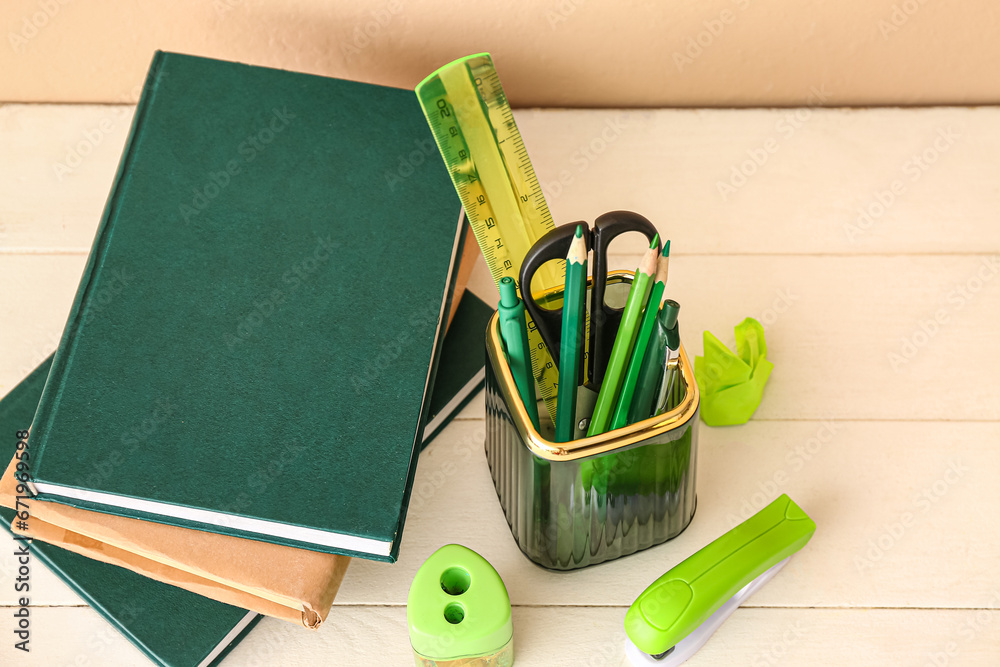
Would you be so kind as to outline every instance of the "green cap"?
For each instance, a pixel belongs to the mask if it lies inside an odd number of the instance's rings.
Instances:
[[[659,320],[666,330],[673,329],[676,325],[680,307],[679,303],[671,299],[665,299],[658,315]]]
[[[439,661],[485,655],[497,652],[511,641],[513,632],[510,601],[505,585],[496,570],[479,554],[461,545],[451,544],[443,547],[430,556],[417,573],[409,591],[407,603],[407,618],[411,645],[416,654]]]
[[[509,277],[505,277],[500,280],[498,287],[501,296],[500,305],[506,308],[517,308],[520,304],[515,281]]]
[[[675,300],[666,299],[658,313],[658,320],[667,333],[667,346],[672,350],[679,350],[680,340],[677,323],[680,305]]]

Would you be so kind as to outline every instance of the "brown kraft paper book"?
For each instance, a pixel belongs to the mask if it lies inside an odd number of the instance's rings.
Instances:
[[[30,505],[30,531],[12,530],[91,558],[126,568],[153,579],[229,604],[315,629],[326,619],[350,560],[346,557],[94,512],[36,499]],[[14,509],[17,481],[14,476],[16,460],[12,460],[0,481],[0,505]]]

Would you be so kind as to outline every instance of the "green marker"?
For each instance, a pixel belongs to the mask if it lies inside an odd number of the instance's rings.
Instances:
[[[660,237],[656,235],[636,271],[628,296],[618,331],[612,349],[611,355],[587,434],[588,437],[604,433],[608,430],[622,383],[626,366],[637,336],[639,321],[652,286],[652,277],[657,265],[657,252]]]
[[[556,442],[567,442],[572,440],[575,431],[577,394],[584,332],[585,300],[587,292],[587,246],[582,234],[583,226],[578,226],[567,255],[562,321],[556,427]]]
[[[671,352],[679,348],[679,337],[677,325],[677,318],[680,306],[677,302],[669,299],[664,302],[657,315],[655,325],[649,345],[644,356],[637,381],[636,390],[628,415],[627,423],[631,424],[648,418],[654,414],[658,405],[657,398],[665,378],[666,362]]]
[[[407,602],[407,620],[411,645],[417,665],[449,667],[460,664],[506,667],[513,665],[513,630],[509,595],[499,574],[481,555],[461,545],[449,544],[434,552],[417,572],[409,590]]]
[[[664,319],[664,325],[666,330],[667,342],[667,348],[672,351],[677,351],[680,346],[680,340],[678,324],[678,317],[680,305],[676,301],[668,300],[663,304],[668,311]]]
[[[623,382],[622,389],[612,421],[611,430],[617,429],[627,425],[627,418],[637,386],[643,360],[650,343],[651,335],[655,326],[661,300],[665,287],[663,282],[657,281],[653,286],[646,309],[643,316],[633,352],[631,356]]]
[[[679,304],[674,301],[668,301],[663,307],[671,309],[664,323],[666,330],[666,345],[664,369],[664,373],[657,400],[651,416],[661,414],[675,407],[681,398],[678,366],[676,362],[680,345],[679,326],[677,319]]]
[[[509,277],[504,277],[499,281],[500,301],[498,307],[501,333],[506,349],[512,373],[524,406],[535,429],[539,430],[539,418],[537,408],[534,378],[531,371],[531,363],[528,345],[528,336],[524,303],[518,298],[515,281]]]

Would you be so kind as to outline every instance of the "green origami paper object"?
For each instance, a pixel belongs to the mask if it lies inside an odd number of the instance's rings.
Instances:
[[[700,417],[708,426],[718,426],[742,424],[747,422],[760,404],[764,388],[774,366],[767,358],[767,349],[763,327],[757,320],[749,317],[735,327],[736,354],[730,350],[709,331],[705,331],[703,337],[704,355],[695,358],[695,376],[701,395]]]

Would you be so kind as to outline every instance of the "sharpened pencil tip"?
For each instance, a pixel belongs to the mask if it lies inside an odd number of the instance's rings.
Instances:
[[[658,234],[652,245],[648,248],[641,261],[638,270],[646,274],[651,276],[656,272],[658,263]]]
[[[669,257],[670,251],[670,240],[668,239],[665,243],[662,254],[662,257]]]
[[[582,233],[583,225],[579,225],[576,229],[575,235],[571,240],[569,250],[566,258],[568,263],[583,264],[587,259],[588,250],[586,241]]]
[[[651,249],[656,248],[658,247],[659,243],[659,234],[657,233],[651,242],[650,247]]]

